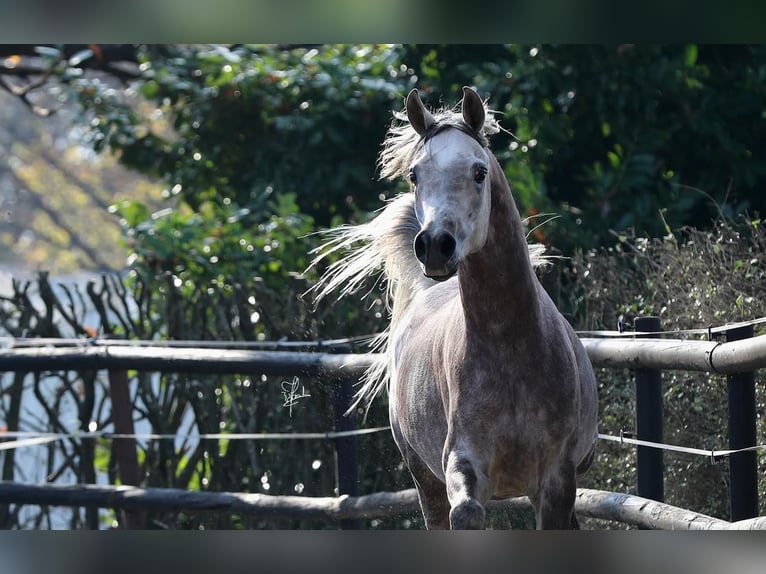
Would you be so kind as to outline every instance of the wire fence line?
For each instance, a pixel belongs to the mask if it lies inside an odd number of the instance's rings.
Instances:
[[[53,433],[29,431],[0,431],[0,439],[17,439],[12,441],[0,442],[0,451],[38,445],[65,439],[75,439],[79,440],[96,439],[170,440],[183,439],[208,440],[327,440],[366,435],[390,430],[390,426],[384,426],[342,431],[273,433],[193,433],[189,434],[179,433],[120,433],[104,431],[82,432],[59,432]]]
[[[256,440],[260,441],[307,440],[329,440],[390,431],[390,426],[375,427],[342,431],[274,433],[201,433],[197,434],[147,433],[118,433],[106,431],[82,432],[59,432],[55,433],[28,431],[0,431],[0,439],[16,439],[0,443],[0,451],[41,445],[60,440],[69,439],[82,440],[97,439],[171,440],[187,439],[204,440]],[[621,430],[619,435],[598,433],[598,439],[633,446],[644,446],[665,451],[708,457],[714,464],[726,457],[742,452],[766,450],[766,444],[734,449],[705,449],[637,439],[629,432]]]
[[[233,349],[274,350],[301,349],[313,349],[317,350],[347,347],[364,346],[374,341],[380,334],[370,334],[344,338],[310,341],[285,340],[269,341],[221,340],[178,340],[170,339],[166,340],[154,339],[148,340],[126,339],[94,337],[89,338],[79,337],[70,338],[0,337],[0,348],[12,349],[17,348],[40,347],[78,347],[101,346],[155,347],[178,348]]]
[[[761,317],[752,320],[728,323],[716,326],[709,326],[704,328],[651,331],[641,331],[635,330],[631,325],[620,324],[617,330],[579,330],[575,332],[581,337],[598,337],[627,339],[650,336],[656,337],[669,336],[707,336],[710,341],[714,338],[734,329],[750,326],[757,326],[766,324],[766,317]]]
[[[626,445],[640,446],[644,446],[665,451],[675,452],[707,457],[714,463],[720,462],[720,460],[731,455],[743,452],[766,450],[766,444],[757,445],[735,449],[723,449],[719,450],[690,447],[657,442],[638,439],[633,437],[632,433],[621,431],[619,435],[611,435],[599,433],[598,438],[604,440],[615,442]]]

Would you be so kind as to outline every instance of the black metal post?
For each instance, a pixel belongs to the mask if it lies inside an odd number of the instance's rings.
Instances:
[[[729,449],[739,449],[756,445],[756,417],[755,372],[727,375],[728,402]],[[758,469],[757,454],[754,450],[730,455],[729,460],[729,475],[730,481],[729,492],[731,521],[738,521],[758,516]],[[749,325],[726,331],[727,342],[751,338],[754,333],[753,326]]]
[[[636,433],[639,440],[663,442],[663,420],[662,375],[659,369],[640,368],[635,370],[636,402]],[[637,492],[639,496],[659,501],[664,501],[664,470],[663,451],[652,447],[637,446]],[[659,317],[637,317],[634,322],[635,331],[651,333],[661,331]]]
[[[344,494],[351,496],[359,496],[358,461],[357,437],[351,436],[335,438],[336,466],[337,487],[339,495]],[[355,429],[355,425],[351,416],[346,416],[345,413],[353,401],[353,385],[347,378],[336,382],[333,394],[335,430],[341,432]],[[362,526],[360,520],[342,520],[339,525],[343,529],[358,529]]]

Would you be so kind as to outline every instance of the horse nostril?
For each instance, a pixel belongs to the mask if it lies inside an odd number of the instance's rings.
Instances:
[[[414,242],[414,249],[417,259],[423,263],[425,263],[427,257],[427,253],[429,246],[430,240],[428,236],[423,232],[421,232],[416,235]]]
[[[456,247],[456,242],[454,238],[451,234],[445,233],[438,237],[437,242],[437,247],[439,252],[445,260],[450,258],[454,254]]]

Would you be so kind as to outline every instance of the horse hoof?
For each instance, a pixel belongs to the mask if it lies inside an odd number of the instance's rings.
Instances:
[[[451,509],[450,514],[450,526],[452,530],[479,529],[484,529],[485,525],[485,510],[479,502],[471,499],[463,501]]]

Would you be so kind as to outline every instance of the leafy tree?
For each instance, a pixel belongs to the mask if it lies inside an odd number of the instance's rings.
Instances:
[[[109,149],[118,153],[124,164],[164,179],[170,192],[195,209],[205,201],[223,203],[225,199],[245,208],[273,189],[277,194],[294,193],[300,210],[315,217],[319,224],[328,225],[334,214],[347,217],[360,207],[368,211],[376,204],[380,187],[375,181],[375,158],[393,107],[407,78],[401,79],[396,48],[346,45],[309,48],[168,46],[144,48],[139,52],[142,74],[134,89],[142,102],[140,106],[112,88],[105,79],[87,76],[73,78],[68,82],[91,123],[88,137],[97,150]],[[169,119],[169,129],[156,130],[159,118]]]
[[[520,47],[515,50],[519,58],[512,68],[515,80],[508,112],[515,125],[510,126],[521,141],[513,156],[526,156],[533,180],[548,209],[564,214],[555,237],[560,244],[590,246],[608,243],[608,230],[634,229],[656,236],[683,225],[707,227],[721,215],[764,211],[763,188],[766,178],[766,165],[757,151],[764,147],[766,89],[760,79],[766,71],[766,52],[761,46],[623,46],[619,47],[563,46]]]

